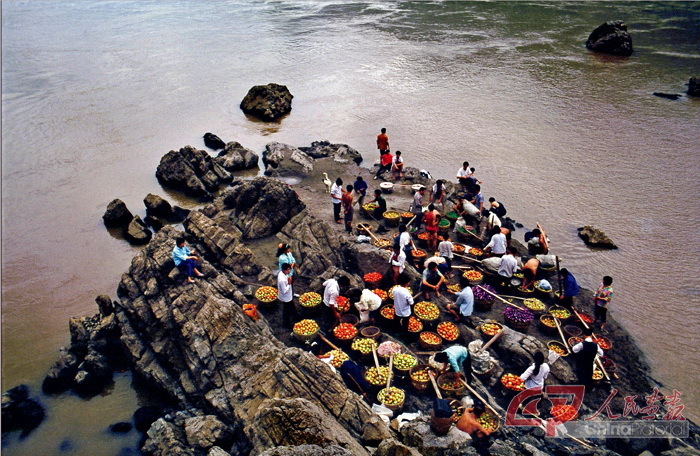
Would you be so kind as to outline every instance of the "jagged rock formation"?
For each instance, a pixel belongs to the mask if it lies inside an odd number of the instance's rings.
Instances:
[[[156,176],[159,182],[165,187],[182,191],[187,195],[205,200],[211,200],[214,192],[224,185],[232,181],[232,177],[230,173],[217,164],[207,152],[196,149],[191,146],[186,146],[178,151],[172,150],[162,157],[156,171]]]
[[[306,177],[314,168],[314,159],[297,147],[276,142],[266,144],[266,148],[262,155],[263,163],[265,166],[265,174],[269,176],[299,176]]]
[[[286,86],[273,83],[262,85],[252,87],[242,101],[240,107],[245,113],[256,117],[264,121],[274,121],[291,111],[291,104],[293,97]]]
[[[332,144],[328,141],[316,141],[312,143],[310,147],[300,147],[299,149],[311,157],[315,159],[330,157],[334,162],[343,163],[348,163],[350,159],[359,165],[363,159],[361,153],[345,144]]]
[[[590,225],[586,225],[586,226],[578,228],[578,236],[589,246],[608,249],[616,249],[618,248],[614,242],[602,231]]]
[[[621,21],[609,21],[596,28],[590,35],[586,43],[586,47],[593,51],[621,56],[629,56],[633,53],[632,40],[630,35],[627,30],[627,26]]]
[[[257,167],[259,157],[251,150],[244,147],[239,142],[229,142],[214,160],[218,164],[225,169],[231,172],[250,168]]]
[[[118,199],[115,199],[108,204],[106,211],[102,217],[105,225],[108,227],[123,227],[129,224],[129,222],[133,219],[133,215],[122,200]]]

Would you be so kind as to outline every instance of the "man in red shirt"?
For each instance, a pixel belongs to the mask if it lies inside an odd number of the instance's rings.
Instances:
[[[386,134],[386,128],[381,128],[381,132],[377,137],[377,141],[376,139],[378,149],[379,149],[380,154],[380,158],[384,153],[389,151],[389,139],[387,135]]]
[[[347,185],[346,189],[343,193],[341,199],[342,206],[344,211],[344,215],[345,229],[347,233],[352,233],[352,223],[354,212],[352,191],[353,193],[353,185]]]
[[[392,165],[393,161],[393,156],[388,150],[381,155],[380,166],[374,178],[375,180],[379,178],[383,173],[391,170]]]

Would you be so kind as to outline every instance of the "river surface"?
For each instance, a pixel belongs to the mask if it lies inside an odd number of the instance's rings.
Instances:
[[[203,148],[202,135],[208,130],[260,153],[268,141],[304,146],[321,139],[348,144],[361,151],[370,165],[377,157],[374,139],[382,126],[387,128],[393,150],[402,150],[407,165],[430,170],[434,177],[453,178],[463,159],[475,166],[485,194],[504,202],[512,217],[531,228],[538,221],[548,230],[555,251],[584,287],[596,288],[603,275],[613,275],[615,294],[610,311],[638,341],[660,382],[681,392],[686,415],[699,418],[700,398],[696,378],[700,368],[697,334],[700,330],[699,237],[690,233],[698,224],[700,99],[669,100],[652,96],[653,91],[684,93],[689,77],[700,76],[700,3],[538,2],[471,3],[467,2],[357,3],[317,2],[2,2],[2,390],[27,382],[36,393],[60,346],[69,344],[68,317],[93,314],[98,293],[116,298],[117,282],[137,250],[105,229],[100,218],[111,199],[122,198],[133,212],[145,216],[142,200],[150,191],[192,208],[196,204],[160,188],[153,174],[164,153],[189,144]],[[67,455],[117,454],[137,447],[134,435],[118,439],[105,433],[107,425],[125,419],[144,401],[130,386],[129,376],[119,376],[109,393],[87,401],[68,395],[43,399],[50,418],[25,441],[8,438],[2,451],[9,455],[58,454],[62,443]],[[288,85],[294,96],[292,113],[277,124],[264,124],[247,119],[237,106],[251,86],[271,82]],[[629,59],[590,54],[583,45],[590,32],[604,21],[624,19],[633,37],[635,53]],[[576,228],[588,223],[603,229],[621,248],[614,251],[591,251],[576,237]]]

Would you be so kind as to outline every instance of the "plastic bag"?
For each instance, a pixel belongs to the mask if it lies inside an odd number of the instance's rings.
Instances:
[[[392,417],[394,413],[392,410],[381,404],[372,404],[372,411],[381,417],[385,423],[389,424]]]
[[[359,312],[360,318],[360,323],[365,323],[369,321],[369,317],[370,313],[369,311],[361,311]]]
[[[358,243],[369,243],[371,239],[370,238],[369,236],[363,235],[358,235],[356,241]]]

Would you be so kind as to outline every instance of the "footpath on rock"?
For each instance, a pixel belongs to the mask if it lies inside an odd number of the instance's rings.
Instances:
[[[390,251],[362,242],[333,221],[331,200],[324,183],[324,174],[350,184],[360,175],[369,183],[368,198],[375,184],[368,169],[360,167],[361,155],[347,145],[318,142],[305,149],[271,142],[262,155],[268,177],[238,180],[232,167],[189,146],[167,154],[158,169],[158,180],[206,202],[201,208],[188,212],[180,230],[165,219],[120,279],[114,300],[107,296],[98,297],[99,314],[71,319],[71,347],[65,348],[47,377],[44,389],[53,392],[69,389],[95,391],[110,377],[113,367],[129,368],[152,389],[169,397],[175,405],[152,418],[142,450],[147,455],[382,455],[456,455],[460,454],[537,455],[638,455],[646,450],[666,456],[696,453],[681,439],[588,439],[546,438],[541,428],[504,426],[502,420],[513,396],[499,382],[503,373],[521,374],[532,362],[535,352],[548,352],[548,343],[560,337],[535,322],[519,331],[504,324],[505,303],[495,298],[479,305],[472,316],[459,322],[457,340],[443,343],[442,347],[487,339],[482,324],[497,321],[504,329],[499,341],[488,350],[494,368],[474,378],[474,389],[501,417],[501,427],[487,441],[476,444],[469,435],[453,427],[443,436],[432,431],[429,418],[435,394],[431,388],[415,390],[410,378],[398,375],[393,384],[405,392],[404,412],[421,412],[421,416],[399,426],[387,424],[370,406],[377,402],[374,388],[364,398],[348,387],[341,377],[310,352],[310,346],[282,325],[282,306],[257,302],[254,296],[259,286],[277,286],[275,249],[278,242],[288,243],[298,264],[293,285],[295,294],[322,293],[324,280],[347,276],[352,288],[365,289],[364,275],[373,272],[385,273],[389,266]],[[655,388],[642,355],[624,329],[612,320],[606,356],[617,369],[610,381],[617,392],[610,403],[611,410],[624,410],[626,396],[645,397]],[[176,237],[183,235],[201,257],[203,277],[190,284],[171,259]],[[407,168],[404,177],[386,197],[389,209],[406,212],[412,197],[411,184],[421,183],[432,187],[433,181],[416,169]],[[364,368],[374,366],[374,360],[349,349],[347,342],[333,338],[334,319],[324,309],[311,315],[331,344],[340,346]],[[390,322],[378,323],[385,339],[397,341],[405,352],[426,364],[425,348],[406,334],[400,334]],[[592,417],[611,394],[610,383],[603,382],[586,394],[578,416]],[[569,355],[553,362],[547,385],[576,384]],[[454,299],[447,293],[430,301],[439,308],[439,319],[428,325],[451,320],[445,306]],[[238,169],[248,166],[250,153],[237,143],[229,143],[223,156],[234,152],[249,158],[232,160]],[[357,208],[354,222],[368,223],[376,233],[380,224]],[[244,312],[244,304],[259,303],[257,321]],[[416,291],[421,273],[410,265],[406,269]],[[476,249],[485,244],[466,232],[463,241]],[[151,212],[164,204],[149,194]],[[580,303],[592,303],[591,291],[583,291]],[[454,264],[476,270],[473,262],[456,260]],[[552,294],[542,294],[541,301],[553,304]],[[318,337],[325,353],[334,348]],[[396,227],[381,236],[393,240]],[[542,277],[551,277],[552,271],[542,271]],[[379,286],[388,289],[386,278]],[[572,319],[564,324],[577,327]]]

